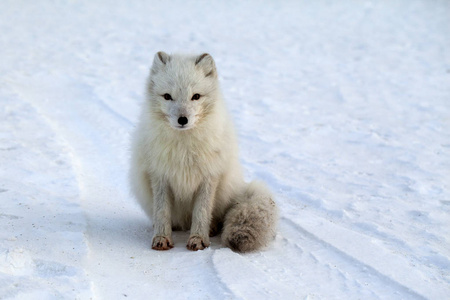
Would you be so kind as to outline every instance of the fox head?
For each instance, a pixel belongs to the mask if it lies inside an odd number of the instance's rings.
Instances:
[[[210,114],[217,100],[218,86],[217,72],[212,56],[206,53],[194,56],[173,55],[169,55],[163,52],[157,52],[154,58],[148,83],[148,96],[152,113],[176,130],[186,130],[191,129],[198,125],[202,120]]]

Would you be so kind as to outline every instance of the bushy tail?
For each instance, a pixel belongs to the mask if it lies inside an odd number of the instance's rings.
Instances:
[[[245,192],[240,195],[233,206],[229,210],[225,216],[222,237],[222,242],[234,251],[241,252],[248,252],[260,249],[268,244],[274,237],[276,233],[276,228],[278,217],[278,210],[274,201],[271,193],[263,183],[253,181],[247,186]]]

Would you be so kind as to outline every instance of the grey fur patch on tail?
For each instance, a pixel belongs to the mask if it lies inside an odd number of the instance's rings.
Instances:
[[[270,192],[264,184],[257,182],[253,182],[248,185],[246,190],[234,206],[230,208],[225,217],[224,226],[222,236],[222,242],[234,251],[239,252],[248,252],[260,249],[268,244],[275,236],[278,217],[278,210]]]

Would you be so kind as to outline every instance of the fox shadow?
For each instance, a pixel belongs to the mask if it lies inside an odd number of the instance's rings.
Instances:
[[[89,234],[93,242],[97,241],[102,245],[118,249],[128,248],[131,247],[138,251],[157,251],[152,249],[153,226],[150,220],[143,214],[134,213],[131,215],[104,212],[101,216],[89,220]],[[172,233],[172,239],[175,247],[167,251],[171,252],[189,251],[186,246],[190,234],[189,231],[174,230]],[[220,234],[210,238],[211,244],[209,248],[214,249],[224,248],[225,246],[221,244]]]

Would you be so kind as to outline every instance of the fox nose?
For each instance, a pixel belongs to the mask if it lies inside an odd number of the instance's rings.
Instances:
[[[188,119],[185,117],[179,117],[178,122],[181,126],[182,124],[182,126],[187,124],[188,123]]]

